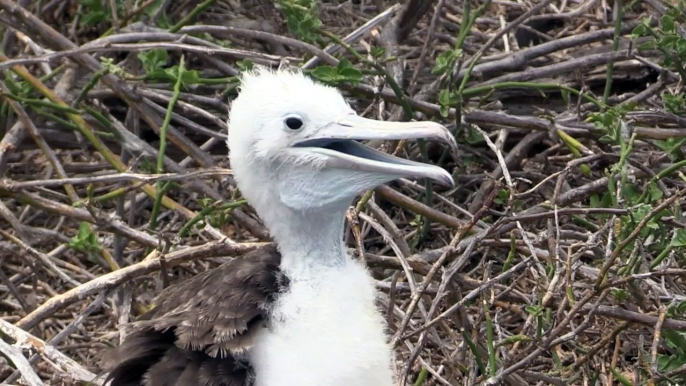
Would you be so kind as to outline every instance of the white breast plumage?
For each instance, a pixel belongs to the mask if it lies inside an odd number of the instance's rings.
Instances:
[[[375,290],[373,281],[364,268],[351,260],[345,266],[323,271],[306,279],[291,279],[289,291],[283,294],[275,303],[269,327],[259,334],[249,356],[249,360],[257,376],[255,386],[290,385],[315,386],[325,385],[330,386],[389,386],[393,384],[389,359],[391,354],[387,341],[382,314],[375,307]]]

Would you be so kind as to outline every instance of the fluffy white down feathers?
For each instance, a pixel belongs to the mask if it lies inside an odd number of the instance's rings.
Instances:
[[[388,345],[381,313],[374,306],[375,288],[372,280],[364,268],[349,260],[345,266],[323,270],[314,269],[310,277],[293,282],[290,291],[278,301],[273,312],[273,325],[257,338],[256,344],[249,357],[257,375],[256,386],[294,385],[311,386],[390,386],[394,382],[390,365],[391,351]]]

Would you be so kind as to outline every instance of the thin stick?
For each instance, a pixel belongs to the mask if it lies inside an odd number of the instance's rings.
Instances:
[[[102,381],[96,380],[96,375],[84,368],[75,361],[58,351],[54,346],[47,344],[42,340],[16,326],[9,323],[0,318],[0,331],[14,339],[17,345],[24,347],[35,349],[51,362],[57,365],[57,369],[62,373],[67,373],[76,380],[95,383],[97,385],[102,385]],[[42,381],[39,385],[43,385]]]

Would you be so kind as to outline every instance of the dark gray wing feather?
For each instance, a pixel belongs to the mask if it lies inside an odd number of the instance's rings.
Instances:
[[[180,386],[185,385],[220,386],[246,386],[250,377],[250,365],[238,358],[253,346],[255,336],[265,320],[268,306],[288,284],[279,269],[281,257],[276,248],[270,247],[251,252],[242,257],[205,272],[185,282],[170,287],[158,298],[156,307],[133,324],[134,330],[118,348],[114,350],[104,362],[106,368],[111,369],[107,379],[112,381],[111,386]]]

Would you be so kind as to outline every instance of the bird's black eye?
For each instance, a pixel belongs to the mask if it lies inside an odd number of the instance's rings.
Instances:
[[[296,130],[300,129],[303,125],[302,119],[294,117],[290,117],[285,120],[285,122],[288,128],[292,130]]]

